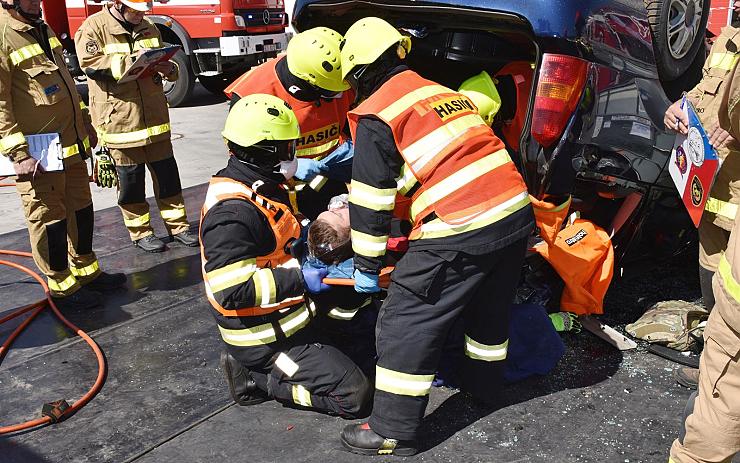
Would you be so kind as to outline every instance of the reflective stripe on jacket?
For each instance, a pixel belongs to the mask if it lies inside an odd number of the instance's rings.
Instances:
[[[242,317],[262,315],[305,302],[303,296],[289,298],[279,301],[275,300],[276,290],[275,281],[270,269],[282,266],[299,265],[286,250],[290,243],[300,236],[300,225],[287,206],[270,200],[257,194],[245,185],[237,181],[221,177],[212,177],[201,213],[201,224],[210,209],[220,202],[233,199],[246,201],[254,205],[266,217],[275,236],[276,247],[270,254],[253,258],[240,260],[216,269],[206,270],[207,256],[201,240],[201,256],[203,277],[207,296],[212,306],[225,317]],[[250,280],[254,281],[255,297],[254,305],[233,309],[225,309],[213,295],[219,292]]]

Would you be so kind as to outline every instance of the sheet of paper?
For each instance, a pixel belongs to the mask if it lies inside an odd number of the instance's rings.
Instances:
[[[63,162],[62,149],[59,134],[53,133],[29,135],[25,137],[29,147],[29,153],[33,158],[38,160],[41,167],[46,171],[50,172],[63,170]],[[4,156],[0,156],[0,176],[15,176],[15,171],[12,163],[8,157]]]

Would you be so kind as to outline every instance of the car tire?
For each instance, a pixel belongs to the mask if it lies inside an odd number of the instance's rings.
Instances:
[[[705,31],[709,13],[710,0],[645,0],[649,22],[653,38],[654,52],[659,75],[662,80],[667,81],[678,79],[690,68],[697,54],[704,45]]]
[[[183,104],[191,97],[195,84],[195,76],[191,66],[189,59],[182,49],[173,56],[172,60],[177,64],[179,72],[179,77],[177,81],[171,83],[164,80],[164,90],[170,107],[177,107]],[[165,44],[168,46],[171,44]]]

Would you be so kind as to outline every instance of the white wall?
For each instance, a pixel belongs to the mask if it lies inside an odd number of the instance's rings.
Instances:
[[[291,21],[292,23],[293,17],[293,9],[295,4],[295,0],[284,0],[285,2],[285,9],[288,14]],[[293,31],[293,27],[289,27],[288,30]]]

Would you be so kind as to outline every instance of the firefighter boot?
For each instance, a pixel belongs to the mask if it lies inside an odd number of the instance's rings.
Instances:
[[[231,396],[238,405],[244,406],[255,405],[269,400],[267,393],[258,388],[257,384],[252,377],[248,369],[244,368],[239,362],[226,351],[222,351],[220,359],[220,364],[224,372]]]
[[[60,311],[83,310],[91,309],[101,305],[101,294],[86,287],[83,287],[69,296],[51,296],[54,303]]]
[[[100,274],[93,280],[85,285],[89,289],[103,293],[116,289],[125,285],[127,280],[126,276],[122,273],[112,273],[100,272]]]
[[[151,234],[133,242],[135,246],[147,252],[152,253],[157,253],[165,251],[166,249],[165,243],[153,234]]]
[[[383,437],[374,432],[370,427],[368,423],[356,424],[346,426],[340,436],[342,445],[351,452],[364,455],[387,455],[408,456],[415,455],[418,451],[415,442],[411,441],[402,441]]]
[[[170,242],[176,241],[186,246],[193,247],[198,246],[199,242],[198,236],[194,233],[188,230],[182,232],[174,235],[170,235],[167,241]]]

